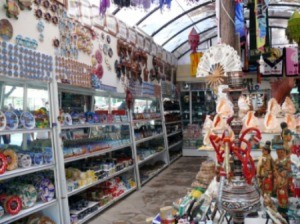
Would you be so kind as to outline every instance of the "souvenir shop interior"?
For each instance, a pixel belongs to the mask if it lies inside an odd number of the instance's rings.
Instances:
[[[300,0],[1,0],[0,5],[0,224],[85,224],[159,224],[250,223],[300,223],[300,24]]]

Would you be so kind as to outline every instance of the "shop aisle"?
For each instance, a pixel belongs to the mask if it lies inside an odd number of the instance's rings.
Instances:
[[[173,201],[186,194],[187,188],[190,188],[200,168],[201,163],[207,158],[203,157],[181,157],[149,182],[140,190],[135,192],[112,207],[103,212],[97,217],[89,222],[89,224],[112,224],[118,221],[124,221],[124,224],[144,224],[146,219],[154,216],[159,212],[159,208],[165,206],[172,205]]]

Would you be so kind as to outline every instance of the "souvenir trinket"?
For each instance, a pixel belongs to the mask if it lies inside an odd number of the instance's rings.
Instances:
[[[39,6],[42,2],[42,0],[34,0],[34,3]]]
[[[7,111],[6,113],[5,111],[6,121],[6,128],[10,130],[14,130],[17,129],[19,121],[18,117],[17,116],[14,112]]]
[[[1,111],[0,112],[0,131],[5,129],[7,121],[6,122],[6,118],[5,114]]]
[[[46,10],[47,9],[50,7],[50,2],[48,0],[44,0],[43,2],[43,6]]]
[[[35,16],[39,19],[41,19],[43,16],[43,11],[40,9],[36,9],[35,12]]]
[[[19,6],[17,2],[13,0],[6,0],[6,5],[4,6],[6,10],[6,16],[9,18],[13,17],[17,19],[18,19],[18,15],[20,14],[20,10]]]
[[[21,10],[24,10],[25,8],[29,10],[33,9],[32,8],[32,0],[18,0],[19,6]]]
[[[59,24],[58,23],[58,17],[54,16],[52,18],[52,23],[55,25]]]
[[[53,46],[56,48],[58,48],[60,44],[60,41],[58,39],[54,39],[53,42]]]
[[[45,13],[44,15],[44,19],[48,22],[50,22],[52,18],[50,13]]]
[[[33,129],[35,126],[35,120],[33,115],[29,112],[23,112],[20,117],[21,124],[22,124],[24,128],[29,129]]]
[[[58,7],[55,3],[53,4],[52,4],[50,8],[53,13],[56,13],[58,9]]]
[[[13,28],[10,22],[8,21],[10,20],[5,19],[1,19],[0,22],[0,38],[4,39],[2,40],[8,41],[12,38],[13,34]]]

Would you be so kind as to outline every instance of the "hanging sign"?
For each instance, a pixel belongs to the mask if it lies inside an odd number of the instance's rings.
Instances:
[[[263,75],[266,76],[282,76],[283,72],[283,50],[278,48],[271,48],[271,56],[269,57],[263,57],[264,61],[264,71]]]
[[[151,44],[149,39],[147,38],[145,38],[144,43],[144,50],[148,53],[150,53]]]
[[[298,58],[298,48],[294,47],[295,48],[289,47],[291,48],[286,48],[286,74],[287,76],[291,76],[298,75],[298,65],[299,67]]]
[[[128,28],[128,39],[130,43],[135,44],[136,44],[137,40],[137,36],[135,30]]]
[[[141,49],[144,49],[144,37],[142,35],[138,34],[137,35],[137,47]]]
[[[108,30],[108,31],[110,34],[115,36],[117,33],[118,29],[117,24],[118,26],[116,18],[110,15],[107,15],[106,18],[106,26]]]
[[[118,37],[123,38],[121,39],[127,40],[128,36],[128,30],[126,24],[120,21],[118,21]]]
[[[155,56],[156,56],[157,52],[157,46],[153,41],[151,44],[151,54]]]

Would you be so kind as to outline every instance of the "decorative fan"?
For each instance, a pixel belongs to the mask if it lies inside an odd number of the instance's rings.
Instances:
[[[241,59],[235,50],[231,46],[224,44],[218,44],[218,45],[210,47],[203,55],[198,65],[197,72],[197,77],[207,77],[208,83],[211,87],[216,87],[224,82],[224,78],[228,72],[234,72],[241,71],[242,69]]]

